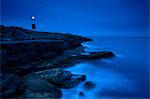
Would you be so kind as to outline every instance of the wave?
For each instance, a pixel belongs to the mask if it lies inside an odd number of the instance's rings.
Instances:
[[[63,92],[64,95],[62,99],[67,99],[65,98],[71,99],[81,99],[83,98],[79,96],[79,92],[83,92],[85,95],[85,99],[91,99],[106,98],[111,98],[112,96],[106,93],[112,92],[129,93],[133,93],[137,91],[138,90],[134,83],[126,77],[126,76],[112,70],[108,69],[101,68],[88,63],[83,63],[67,69],[68,70],[75,74],[83,74],[87,76],[87,81],[91,81],[95,83],[97,87],[91,90],[86,90],[83,86],[83,84],[86,82],[81,83],[78,87],[67,90],[64,89]],[[70,95],[69,98],[68,98],[68,94]]]

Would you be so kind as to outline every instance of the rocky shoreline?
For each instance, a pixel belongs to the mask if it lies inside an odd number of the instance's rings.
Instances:
[[[67,67],[73,66],[78,63],[91,60],[114,57],[115,55],[112,51],[94,52],[90,52],[87,54],[82,54],[85,52],[82,43],[85,42],[92,41],[92,39],[74,35],[70,34],[44,32],[42,32],[24,29],[19,27],[7,27],[1,25],[0,27],[1,33],[0,31],[1,41],[1,73],[0,75],[1,79],[0,83],[1,89],[0,96],[3,98],[57,98],[61,98],[63,94],[62,93],[61,89],[67,89],[75,87],[81,82],[86,80],[86,75],[73,74],[69,71],[63,70]],[[85,88],[88,90],[97,86],[88,80],[85,84]],[[80,94],[82,96],[85,94],[81,91]]]

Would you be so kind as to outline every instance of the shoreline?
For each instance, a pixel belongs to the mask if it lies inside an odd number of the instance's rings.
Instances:
[[[61,88],[63,88],[67,89],[72,88],[76,86],[80,83],[84,81],[89,82],[86,86],[88,88],[94,87],[96,85],[89,81],[86,81],[86,75],[74,74],[73,74],[69,71],[64,70],[64,68],[72,66],[75,66],[75,64],[85,61],[91,61],[97,59],[101,59],[106,58],[115,57],[114,53],[109,51],[95,52],[90,52],[87,54],[81,54],[86,51],[85,50],[84,46],[81,44],[84,42],[92,41],[92,39],[74,35],[69,34],[53,33],[46,33],[42,32],[38,33],[37,31],[32,31],[16,27],[9,27],[1,26],[1,39],[3,43],[0,45],[2,45],[1,52],[2,59],[1,68],[2,68],[1,77],[3,82],[1,86],[2,86],[1,94],[2,98],[18,97],[21,98],[31,98],[35,97],[40,98],[60,98],[62,97],[62,93]],[[48,39],[54,41],[52,42],[45,42]],[[85,95],[81,91],[80,95]],[[41,41],[41,36],[43,40],[44,39],[42,43]],[[20,42],[19,40],[25,40]],[[12,81],[11,83],[11,79],[15,79]],[[12,86],[10,85],[14,85],[14,87]],[[9,86],[6,85],[8,84]]]

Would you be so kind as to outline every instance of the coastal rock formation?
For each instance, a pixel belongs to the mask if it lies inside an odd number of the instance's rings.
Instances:
[[[24,29],[20,27],[10,27],[0,26],[0,33],[1,47],[0,51],[1,57],[1,70],[2,70],[0,83],[1,89],[0,96],[3,98],[57,98],[61,98],[62,94],[61,88],[72,88],[76,86],[81,82],[86,80],[86,75],[73,74],[69,71],[64,70],[65,67],[74,66],[74,64],[87,60],[92,59],[97,59],[113,57],[115,56],[113,52],[108,51],[100,52],[91,52],[85,55],[81,53],[85,52],[84,51],[84,47],[82,45],[83,42],[92,41],[92,39],[74,35],[70,34],[57,33],[45,32],[41,32],[30,30]],[[96,85],[89,81],[83,86],[87,89],[92,89]],[[84,96],[84,92],[80,92],[79,95]]]
[[[29,89],[25,90],[25,92],[23,93],[24,94],[16,98],[21,99],[59,99],[59,94],[57,95],[58,94],[54,94],[47,92],[35,92]]]
[[[72,88],[78,85],[80,82],[85,80],[86,78],[86,76],[84,75],[79,75],[73,74],[69,71],[67,71],[59,69],[54,69],[50,70],[47,70],[34,73],[42,78],[47,80],[47,81],[60,88]]]
[[[80,54],[79,59],[98,59],[105,58],[114,57],[116,55],[112,52],[108,51],[104,51],[102,52],[88,52],[90,53],[85,55],[81,55]]]
[[[85,88],[89,90],[94,88],[95,87],[97,86],[91,81],[87,81],[84,85]]]
[[[30,30],[25,29],[21,27],[17,27],[13,26],[8,27],[3,25],[0,25],[0,30],[1,30],[0,34],[1,40],[6,41],[10,41],[25,40],[35,40],[39,39],[40,41],[40,39],[55,40],[62,40],[69,41],[78,40],[78,42],[81,42],[92,41],[92,39],[88,38],[75,35],[74,35],[67,33],[67,34],[55,32],[42,32]]]
[[[26,77],[25,82],[26,89],[22,96],[24,98],[34,98],[32,97],[37,98],[59,98],[63,95],[62,94],[61,90],[56,87],[55,86],[51,84],[47,81],[43,79],[38,76],[34,75],[35,76],[30,76]]]
[[[63,54],[65,50],[70,50],[80,46],[82,42],[92,41],[91,39],[79,36],[68,34],[57,33],[45,32],[41,32],[30,30],[24,29],[20,27],[6,27],[1,25],[0,28],[1,32],[0,33],[1,47],[0,52],[2,57],[1,58],[2,62],[1,64],[2,70],[11,71],[18,72],[22,72],[22,70],[30,71],[32,68],[36,68],[31,64],[34,62],[38,62],[49,59],[52,59]]]
[[[27,63],[30,63],[35,61],[39,61],[40,60],[50,58],[48,59],[54,58],[59,55],[63,53],[63,50],[61,46],[63,43],[63,41],[57,41],[53,40],[55,41],[48,40],[44,41],[45,40],[29,40],[27,41],[2,41],[1,44],[1,48],[3,56],[4,59],[2,59],[3,61],[3,65],[8,66],[12,68],[15,66],[24,65]]]
[[[86,95],[82,92],[79,92],[80,97],[81,96],[85,96]]]
[[[23,80],[22,80],[15,75],[14,74],[6,73],[1,73],[0,76],[1,80],[0,81],[0,88],[1,86],[0,94],[1,98],[6,98],[13,97],[17,95],[18,95],[24,91],[24,89]]]

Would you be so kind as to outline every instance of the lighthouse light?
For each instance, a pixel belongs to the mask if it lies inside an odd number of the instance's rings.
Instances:
[[[35,20],[35,16],[30,17],[33,19],[31,20]]]

